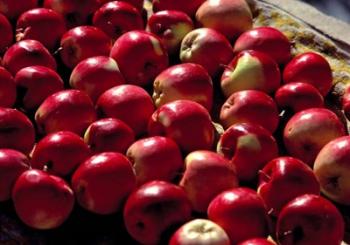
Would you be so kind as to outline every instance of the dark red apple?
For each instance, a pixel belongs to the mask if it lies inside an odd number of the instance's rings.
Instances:
[[[153,0],[152,3],[153,8],[153,12],[157,12],[163,10],[176,10],[184,12],[191,17],[193,17],[200,6],[206,0],[190,0],[192,1],[184,0],[175,1],[171,0]]]
[[[1,67],[0,68],[0,92],[1,90],[0,97],[0,106],[3,107],[12,107],[15,103],[17,95],[16,88],[16,84],[12,75],[5,68]]]
[[[239,245],[275,245],[277,244],[272,241],[264,238],[252,238],[238,244]]]
[[[0,12],[8,18],[12,20],[14,20],[21,14],[26,11],[30,9],[32,9],[38,6],[38,0],[0,0],[0,4],[1,8],[0,7]]]
[[[13,32],[11,24],[5,15],[4,15],[0,13],[0,31],[2,34],[2,36],[0,40],[0,52],[1,54],[5,52],[9,46],[13,43],[14,39]]]
[[[130,4],[137,8],[140,13],[143,11],[144,4],[144,0],[120,0],[121,2],[125,2]],[[97,0],[100,6],[101,5],[105,4],[112,1],[114,0]]]

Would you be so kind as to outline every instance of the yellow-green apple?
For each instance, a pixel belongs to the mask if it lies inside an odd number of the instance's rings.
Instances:
[[[128,3],[137,8],[140,13],[142,12],[144,5],[144,0],[121,0],[119,1]],[[105,4],[112,1],[110,0],[97,0],[100,6],[101,5]]]
[[[96,153],[103,152],[108,152],[106,151],[125,153],[129,146],[134,142],[135,136],[133,131],[127,124],[120,120],[115,118],[105,118],[96,121],[91,124],[86,131],[84,135],[84,140],[89,146],[92,151]]]
[[[38,0],[24,0],[26,1],[20,0],[0,0],[0,4],[1,8],[0,7],[0,12],[8,18],[12,20],[14,20],[22,13],[30,9],[32,9],[38,6]]]
[[[153,12],[156,12],[164,10],[175,10],[184,12],[191,17],[195,17],[194,16],[197,10],[200,6],[206,0],[190,0],[192,1],[184,0],[175,1],[171,0],[153,0],[152,3],[153,8]]]
[[[288,202],[297,197],[304,194],[311,194],[320,195],[320,185],[315,175],[310,167],[303,162],[295,158],[289,157],[280,157],[272,160],[259,172],[258,194],[262,197],[270,214],[277,217],[283,206],[285,206]]]
[[[12,198],[16,213],[21,221],[30,227],[42,230],[54,229],[62,225],[67,219],[73,210],[74,202],[74,193],[67,183],[59,177],[46,173],[45,171],[31,169],[22,173],[17,180],[12,191]]]
[[[255,90],[244,90],[233,93],[225,102],[221,107],[220,116],[220,120],[225,129],[236,123],[247,122],[258,124],[260,125],[272,133],[276,131],[279,121],[279,115],[276,103],[274,101],[270,96],[265,93],[261,91]]]
[[[172,236],[169,242],[169,245],[193,245],[197,244],[206,245],[231,245],[230,240],[228,236],[224,230],[220,226],[213,222],[207,219],[198,219],[198,218],[190,221],[181,226]]]
[[[277,220],[276,235],[279,244],[284,245],[300,244],[315,245],[323,244],[332,245],[337,245],[341,244],[344,236],[344,221],[342,215],[332,203],[326,199],[318,195],[310,194],[304,194],[292,200],[286,205],[283,208]]]
[[[119,119],[123,121],[134,130],[135,135],[138,136],[145,133],[147,129],[147,125],[150,118],[155,109],[151,96],[142,88],[135,85],[128,84],[116,86],[104,92],[99,98],[96,104],[98,113],[100,117],[110,117]]]
[[[346,135],[345,128],[343,124],[335,113],[325,108],[310,108],[297,113],[292,116],[285,126],[283,133],[283,139],[285,147],[290,156],[298,158],[311,166],[313,166],[315,158],[324,145],[334,139]]]
[[[200,65],[192,63],[185,63],[172,66],[163,71],[155,78],[153,86],[153,93],[152,97],[155,104],[158,107],[175,100],[186,99],[194,101],[202,105],[210,112],[213,104],[213,82],[207,71]]]
[[[26,155],[16,150],[8,149],[0,149],[0,202],[10,200],[11,198],[11,193],[14,185],[17,179],[22,173],[30,168],[30,164],[29,160]]]
[[[145,31],[137,30],[126,32],[116,40],[110,53],[110,56],[116,60],[127,83],[143,86],[149,85],[158,74],[166,68],[167,68],[169,63],[168,56],[166,49],[160,38],[153,34]]]
[[[195,150],[209,150],[212,148],[214,141],[214,129],[209,112],[204,107],[197,103],[189,100],[175,100],[177,101],[170,102],[158,108],[152,115],[149,121],[148,130],[149,135],[162,135],[173,139],[179,146],[181,150],[188,153]]]
[[[69,131],[60,131],[48,135],[42,138],[35,146],[31,154],[31,159],[30,163],[32,168],[44,170],[48,173],[55,175],[64,177],[69,175],[82,163],[90,156],[90,150],[81,137]]]
[[[238,186],[238,180],[234,166],[229,160],[214,152],[205,150],[197,150],[199,151],[194,151],[188,154],[185,159],[185,170],[179,184],[185,191],[191,203],[193,210],[201,213],[206,212],[209,204],[217,195],[226,190],[234,188]]]
[[[270,57],[264,53],[257,51],[251,50],[247,50],[241,52],[236,55],[234,59],[230,62],[223,72],[220,83],[223,94],[228,98],[232,93],[244,90],[250,90],[248,89],[259,90],[271,94],[277,90],[280,85],[281,76],[279,68],[276,62]]]
[[[251,238],[253,239],[249,239],[238,244],[239,245],[275,245],[277,244],[268,239],[262,238]]]
[[[5,52],[10,45],[11,47],[11,45],[13,41],[13,32],[11,24],[5,15],[4,15],[0,13],[0,32],[2,33],[2,37],[0,40],[0,52],[1,54]]]
[[[291,58],[291,44],[286,36],[282,32],[275,28],[271,27],[263,26],[265,27],[257,27],[247,31],[241,34],[236,41],[234,45],[234,52],[237,53],[243,50],[254,50],[266,53],[266,54],[271,56],[278,64],[286,64]]]
[[[233,40],[237,38],[240,34],[252,28],[253,20],[252,13],[248,4],[246,0],[208,0],[203,2],[203,3],[198,9],[195,16],[197,21],[201,26],[215,29],[226,36],[229,40]]]
[[[191,216],[191,206],[183,189],[176,185],[163,181],[149,181],[148,182],[136,189],[128,198],[124,207],[123,214],[125,226],[129,234],[138,242],[142,244],[167,244],[168,239],[167,234],[171,235],[179,226],[190,220]]]
[[[209,28],[198,28],[193,30],[186,34],[181,43],[180,52],[179,56],[182,63],[196,63],[202,65],[208,72],[212,77],[218,76],[224,69],[224,68],[232,59],[234,55],[231,45],[225,36],[213,29]]]
[[[194,29],[194,25],[192,19],[185,13],[181,11],[171,10],[164,10],[152,14],[149,18],[147,24],[147,30],[161,38],[161,39],[165,46],[169,54],[173,56],[177,56],[179,51],[182,39],[184,38],[186,34]]]
[[[44,100],[52,94],[53,94],[64,89],[64,83],[59,74],[55,71],[47,67],[43,66],[28,66],[18,71],[14,79],[17,87],[18,95],[17,103],[26,111],[31,111],[37,109]]]
[[[125,156],[120,153],[112,152],[104,152],[92,156],[80,165],[74,173],[72,177],[72,186],[78,202],[80,206],[92,212],[105,215],[117,212],[121,210],[126,199],[136,186],[136,179],[130,161]]]
[[[12,45],[5,53],[2,61],[5,68],[10,72],[11,72],[13,76],[21,69],[25,67],[30,66],[38,65],[45,66],[54,70],[56,70],[56,61],[46,48],[39,41],[33,40],[22,40]]]
[[[213,199],[209,205],[208,210],[208,218],[223,228],[229,237],[232,244],[236,244],[250,238],[259,237],[266,237],[269,233],[269,224],[268,215],[263,200],[254,190],[244,187],[238,187],[222,192]]]
[[[172,182],[176,177],[180,176],[184,165],[181,152],[177,144],[170,138],[159,136],[154,136],[152,137],[143,138],[134,142],[128,149],[126,155],[132,163],[135,172],[138,185],[140,185],[153,180],[162,180]]]
[[[322,56],[314,52],[307,52],[298,55],[293,58],[286,66],[283,73],[283,79],[285,83],[295,82],[299,82],[308,83],[312,85],[319,90],[322,95],[326,96],[330,90],[332,86],[333,79],[332,72],[331,68],[327,60]]]
[[[7,71],[4,67],[0,67],[0,92],[1,90],[0,97],[0,106],[3,107],[12,107],[15,103],[17,95],[16,86],[16,84],[13,77],[10,72]]]
[[[83,60],[76,65],[73,70],[70,76],[69,82],[71,87],[77,89],[84,91],[89,95],[93,102],[96,102],[98,98],[102,93],[111,88],[115,86],[120,85],[125,83],[124,79],[115,60],[107,56],[95,56]]]
[[[251,123],[236,123],[227,129],[221,136],[217,145],[217,152],[226,158],[229,159],[236,169],[238,180],[248,182],[254,180],[258,175],[258,173],[269,161],[278,156],[278,146],[276,140],[269,131],[259,125]]]
[[[46,134],[54,132],[66,130],[71,131],[79,135],[82,135],[90,124],[95,121],[97,117],[95,109],[91,100],[85,92],[78,90],[69,89],[57,92],[47,97],[37,110],[35,114],[35,121],[39,131],[39,133]]]

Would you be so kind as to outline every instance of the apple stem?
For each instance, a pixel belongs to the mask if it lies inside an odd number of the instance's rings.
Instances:
[[[60,52],[63,48],[64,47],[59,47],[53,54],[55,55]]]

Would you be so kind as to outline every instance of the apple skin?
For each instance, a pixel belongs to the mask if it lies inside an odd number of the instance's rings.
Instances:
[[[4,108],[0,107],[0,148],[8,148],[20,151],[25,154],[28,154],[32,149],[34,145],[35,139],[35,131],[34,127],[32,123],[26,115],[19,111],[15,109],[8,108]]]
[[[87,145],[79,136],[69,131],[60,131],[55,133],[50,134],[42,138],[35,146],[31,154],[31,164],[32,168],[37,169],[45,170],[47,173],[63,177],[67,176],[73,172],[76,168],[90,156],[90,151]]]
[[[135,172],[138,185],[140,185],[153,180],[161,180],[171,182],[181,174],[184,165],[181,152],[177,144],[170,138],[159,136],[155,136],[151,137],[143,138],[136,141],[128,148],[126,155],[132,163]]]
[[[144,26],[142,17],[139,11],[132,5],[126,2],[120,1],[112,1],[105,4],[101,7],[94,13],[93,20],[93,25],[99,28],[103,31],[113,40],[115,40],[123,34],[129,31],[136,30],[143,30]]]
[[[299,244],[302,245],[316,245],[320,244],[335,245],[341,244],[344,234],[344,221],[342,216],[336,207],[328,200],[320,196],[312,194],[305,194],[294,199],[287,204],[282,210],[278,218],[276,234],[278,240],[278,244],[285,245]]]
[[[250,123],[237,123],[228,128],[221,136],[217,145],[217,152],[230,160],[235,167],[239,180],[247,182],[255,179],[258,175],[258,173],[269,161],[278,156],[278,146],[276,141],[270,132],[259,125]]]
[[[253,17],[248,3],[244,0],[209,0],[204,2],[198,9],[195,16],[197,21],[201,26],[214,29],[225,35],[229,40],[233,40],[237,38],[240,34],[252,28],[253,22]]]
[[[2,37],[0,40],[0,52],[1,54],[5,52],[9,46],[13,43],[13,32],[11,24],[5,15],[4,15],[0,13],[0,33],[2,33]]]
[[[133,131],[127,124],[120,120],[115,118],[105,118],[96,121],[89,126],[84,135],[84,141],[88,144],[90,148],[94,153],[105,152],[114,152],[125,153],[129,146],[133,143],[135,139],[135,135]]]
[[[194,101],[202,105],[210,112],[213,105],[213,97],[214,91],[212,79],[204,68],[200,65],[192,63],[185,63],[172,66],[163,71],[155,78],[153,86],[154,88],[152,97],[155,104],[158,107],[175,100],[186,99]]]
[[[310,167],[303,162],[295,158],[289,157],[280,157],[272,160],[259,172],[259,178],[258,193],[263,199],[270,214],[277,217],[282,208],[291,200],[303,194],[311,194],[320,195],[320,185],[315,175]]]
[[[20,175],[16,182],[12,192],[12,198],[16,213],[22,222],[31,227],[36,229],[45,230],[57,228],[65,222],[69,216],[73,209],[74,203],[74,193],[67,183],[61,178],[51,175],[43,171],[31,169],[24,172]]]
[[[15,80],[14,79],[10,72],[8,72],[5,68],[1,67],[0,68],[0,92],[1,90],[0,99],[0,106],[3,107],[12,107],[15,103],[17,95],[16,86]]]
[[[173,56],[178,55],[180,48],[182,39],[184,38],[186,34],[194,29],[194,25],[192,19],[185,13],[180,11],[172,10],[164,10],[152,14],[149,18],[147,24],[147,30],[156,35],[161,39],[165,46],[169,54]]]
[[[128,3],[137,8],[140,13],[142,12],[144,5],[144,0],[119,0],[122,2]],[[100,6],[109,2],[111,2],[111,0],[97,0],[97,2],[98,2]]]
[[[284,109],[290,109],[294,112],[298,112],[306,109],[315,108],[320,108],[324,107],[324,99],[321,93],[312,85],[307,83],[299,82],[294,82],[292,83],[284,84],[276,91],[275,96],[275,100],[279,108]]]
[[[271,97],[263,92],[256,90],[244,90],[233,93],[225,102],[221,107],[220,116],[220,120],[224,128],[227,128],[236,123],[247,122],[258,124],[260,125],[272,133],[276,131],[279,121],[279,114],[276,103],[274,101]]]
[[[83,134],[88,126],[97,119],[96,111],[91,100],[87,94],[79,90],[69,89],[67,90],[59,91],[47,97],[37,110],[35,114],[35,121],[39,131],[39,133],[46,133],[46,134],[64,130],[71,131],[79,135]]]
[[[32,9],[38,6],[38,0],[24,0],[26,1],[20,0],[0,0],[0,6],[2,6],[0,12],[1,13],[4,15],[9,19],[14,20],[24,12],[30,9]]]
[[[241,34],[236,41],[233,49],[235,53],[245,50],[249,50],[250,49],[266,53],[266,54],[271,56],[278,64],[286,64],[291,58],[291,44],[286,36],[281,32],[277,29],[272,27],[256,27]]]
[[[228,159],[214,152],[210,151],[198,150],[200,151],[194,151],[188,154],[185,159],[185,170],[179,184],[185,191],[192,205],[193,210],[197,212],[204,213],[206,212],[209,204],[217,195],[226,190],[238,187],[238,180],[235,168]]]
[[[235,188],[223,192],[214,198],[209,205],[208,210],[208,218],[222,227],[230,238],[231,244],[235,244],[254,237],[266,237],[269,232],[269,222],[267,212],[263,200],[254,190],[244,187],[240,187],[239,188]]]
[[[244,90],[259,90],[269,94],[271,94],[277,90],[280,86],[281,76],[279,68],[276,62],[271,58],[267,55],[258,51],[250,50],[246,50],[248,51],[243,51],[237,54],[234,59],[230,62],[223,72],[220,83],[222,91],[226,98],[230,96],[232,93]]]
[[[145,86],[151,84],[156,76],[167,67],[169,63],[168,56],[166,49],[160,38],[153,34],[145,31],[135,30],[122,34],[115,42],[109,55],[116,60],[127,83],[141,86]]]
[[[156,12],[164,10],[174,10],[181,11],[185,13],[191,17],[194,17],[197,10],[205,0],[191,0],[193,1],[183,0],[176,1],[170,0],[153,0],[152,3],[153,8],[153,12]]]
[[[70,76],[69,82],[71,87],[77,89],[84,91],[88,94],[94,103],[95,103],[100,95],[107,90],[115,86],[120,85],[125,83],[124,79],[115,60],[109,57],[105,56],[98,56],[85,59],[78,63],[73,70]]]
[[[228,236],[224,230],[219,226],[213,222],[209,220],[205,219],[195,219],[188,222],[179,228],[172,236],[170,240],[169,245],[194,245],[198,244],[205,245],[229,245],[231,244]]]
[[[36,9],[31,9],[25,12],[17,19],[16,30],[16,40],[18,41],[28,39],[33,39],[38,41],[42,43],[48,50],[53,51],[58,48],[61,36],[65,33],[66,29],[65,23],[63,18],[60,14],[56,12],[51,9],[43,8],[34,8]]]
[[[136,136],[139,136],[143,134],[147,131],[147,125],[150,118],[155,109],[151,96],[142,88],[138,86],[129,84],[122,85],[116,86],[104,92],[99,98],[96,104],[97,110],[100,117],[110,117],[119,119],[123,121],[132,128]]]
[[[22,173],[30,168],[30,164],[29,160],[26,155],[18,151],[10,149],[0,149],[0,202],[6,201],[11,199],[11,195],[12,189],[17,179]]]
[[[344,112],[345,117],[349,120],[350,118],[350,86],[347,86],[344,91],[344,93],[340,101],[341,103],[341,107]]]
[[[283,79],[285,83],[297,82],[301,82],[308,83],[312,85],[318,89],[323,96],[327,95],[331,89],[333,81],[332,71],[330,66],[328,62],[324,57],[319,54],[312,52],[307,52],[298,55],[293,58],[286,66],[283,73]]]
[[[229,63],[232,59],[234,55],[232,49],[231,45],[225,36],[213,29],[209,28],[197,28],[186,34],[181,43],[180,52],[180,59],[182,63],[196,63],[202,65],[208,72],[212,77],[218,76],[220,72],[223,72],[223,67]]]
[[[120,153],[112,152],[104,152],[95,155],[89,158],[79,166],[72,176],[72,186],[78,202],[82,207],[94,213],[106,215],[114,213],[122,209],[123,202],[136,186],[136,179],[130,161],[125,156]]]
[[[345,135],[345,127],[336,114],[329,110],[324,108],[311,108],[299,112],[295,114],[290,118],[285,127],[283,133],[283,139],[286,149],[290,156],[298,158],[312,167],[315,159],[322,147],[332,140]]]
[[[277,244],[267,239],[263,238],[253,238],[248,240],[247,240],[238,244],[239,245],[275,245]]]
[[[149,181],[148,182],[136,189],[128,198],[124,207],[123,215],[126,228],[129,234],[138,242],[144,244],[161,244],[160,241],[164,239],[165,232],[168,233],[169,229],[174,229],[191,219],[191,206],[184,191],[179,186],[163,181]]]
[[[5,53],[2,61],[4,66],[13,76],[21,69],[25,67],[30,66],[39,65],[47,67],[51,69],[56,70],[57,67],[55,59],[53,57],[45,47],[39,41],[33,40],[22,40],[12,45]]]
[[[209,150],[212,148],[214,141],[214,127],[211,121],[210,115],[204,107],[195,102],[187,100],[175,100],[177,101],[170,102],[158,108],[152,115],[149,121],[148,128],[148,133],[152,136],[159,135],[171,138],[178,144],[182,151],[189,153],[195,150]]]
[[[23,109],[27,111],[31,111],[37,109],[44,100],[51,95],[55,93],[64,89],[64,83],[58,73],[51,69],[47,67],[41,66],[30,66],[23,68],[17,72],[14,80],[17,87],[19,96],[18,101]]]

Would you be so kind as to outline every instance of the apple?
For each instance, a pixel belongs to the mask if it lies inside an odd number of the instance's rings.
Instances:
[[[10,149],[0,149],[0,202],[6,201],[11,199],[11,195],[12,189],[17,179],[22,173],[30,168],[30,164],[29,160],[26,155],[18,151]]]
[[[33,40],[22,40],[12,45],[4,54],[2,62],[4,67],[10,72],[11,72],[13,76],[21,69],[25,67],[30,66],[38,65],[45,66],[51,69],[56,70],[57,65],[55,60],[49,52],[39,41]]]
[[[216,196],[210,203],[208,209],[208,218],[223,228],[229,237],[232,244],[236,244],[250,238],[259,237],[266,237],[269,232],[269,222],[267,212],[263,200],[254,190],[244,187],[237,188],[234,188],[223,192]]]
[[[0,52],[1,54],[5,52],[9,46],[13,43],[13,32],[11,24],[5,15],[4,15],[0,13],[0,32],[2,33],[2,37],[0,40]]]
[[[164,10],[175,10],[184,12],[191,17],[193,17],[200,6],[206,0],[191,0],[193,1],[183,0],[176,1],[170,0],[153,0],[152,3],[153,8],[153,12],[156,12]]]
[[[350,86],[346,86],[348,87],[345,87],[343,95],[340,101],[341,105],[341,109],[343,110],[345,116],[349,121],[350,117]]]
[[[315,175],[310,167],[303,162],[295,158],[289,157],[280,157],[272,160],[259,172],[259,179],[258,192],[264,201],[270,214],[277,217],[282,208],[291,200],[303,194],[311,194],[320,195],[320,185]]]
[[[312,166],[317,155],[324,145],[334,139],[346,135],[345,127],[336,114],[329,110],[324,108],[310,108],[297,113],[291,117],[284,128],[283,135],[283,139],[285,147],[290,156],[298,158],[311,166]]]
[[[263,238],[252,238],[238,244],[239,245],[276,245],[276,243],[272,242],[273,241]]]
[[[164,10],[152,14],[148,19],[147,26],[147,30],[156,35],[161,39],[165,46],[169,54],[173,56],[178,55],[180,48],[182,39],[184,38],[186,34],[194,29],[194,25],[192,19],[185,13],[181,11],[171,10]]]
[[[179,186],[163,181],[150,181],[139,187],[128,197],[124,207],[123,214],[125,226],[129,234],[138,242],[144,244],[162,244],[161,241],[166,245],[167,238],[165,233],[170,234],[169,229],[175,229],[191,219],[191,206],[184,191]]]
[[[129,3],[121,1],[112,1],[106,3],[95,12],[93,18],[93,25],[99,28],[107,34],[111,39],[115,40],[123,34],[129,31],[136,30],[142,30],[144,27],[143,20],[141,14],[138,9]]]
[[[0,68],[0,92],[1,90],[0,97],[0,107],[12,107],[15,103],[17,95],[16,88],[16,84],[12,75],[5,68],[1,67]]]
[[[95,56],[83,60],[76,65],[72,72],[70,76],[69,82],[71,87],[77,89],[84,91],[88,94],[94,103],[95,103],[100,95],[107,90],[115,86],[120,85],[125,83],[124,79],[115,60],[109,57],[105,56]]]
[[[212,79],[204,68],[200,65],[192,63],[185,63],[172,66],[161,72],[155,79],[153,85],[154,88],[152,97],[155,104],[158,107],[175,100],[184,99],[192,100],[202,105],[210,112],[213,104],[213,97],[214,91]]]
[[[270,96],[261,91],[255,90],[244,90],[233,93],[224,103],[221,108],[220,113],[220,120],[224,128],[228,129],[227,128],[236,123],[247,122],[258,124],[260,125],[272,133],[276,131],[279,121],[279,114],[276,103],[274,101]]]
[[[283,73],[283,79],[285,83],[298,82],[308,83],[316,87],[323,96],[327,95],[331,89],[333,82],[332,70],[327,60],[322,56],[314,52],[305,52],[294,57],[286,66]]]
[[[210,115],[206,109],[198,103],[188,100],[175,100],[177,101],[170,102],[158,108],[152,115],[149,121],[148,128],[148,133],[152,136],[159,135],[168,137],[174,140],[178,144],[182,151],[189,153],[195,150],[209,150],[212,148],[214,141],[214,127],[211,121]]]
[[[135,135],[133,131],[127,124],[120,120],[115,118],[106,118],[95,121],[91,124],[87,129],[84,135],[84,140],[91,150],[96,153],[103,152],[109,152],[107,151],[125,153],[129,146],[133,143],[135,139]]]
[[[72,187],[76,196],[79,205],[88,210],[95,213],[104,215],[114,213],[122,209],[123,202],[135,187],[136,181],[134,172],[133,172],[131,164],[127,158],[120,153],[112,152],[105,152],[94,155],[81,164],[72,176]]]
[[[136,136],[139,136],[145,133],[147,129],[147,124],[155,108],[151,96],[144,89],[138,86],[129,84],[126,84],[113,87],[102,94],[97,101],[96,106],[100,117],[110,117],[119,119],[123,121],[132,128]]]
[[[136,30],[125,33],[116,40],[110,53],[110,56],[116,60],[127,83],[143,86],[149,85],[157,75],[167,67],[169,62],[167,52],[165,47],[161,40],[155,35],[145,31]]]
[[[229,245],[231,244],[228,236],[224,230],[219,226],[213,222],[209,220],[205,219],[195,219],[188,222],[179,228],[172,236],[170,240],[169,245],[192,245],[196,244],[209,245]]]
[[[144,0],[119,0],[122,2],[128,3],[137,8],[140,13],[142,12],[144,5]],[[112,1],[114,0],[97,0],[100,6],[101,5],[105,4]]]
[[[64,83],[59,74],[58,74],[53,70],[47,67],[43,66],[30,66],[23,68],[17,72],[14,80],[17,87],[18,92],[19,96],[18,101],[23,109],[27,111],[31,111],[37,109],[44,100],[51,95],[55,93],[64,89]]]
[[[203,3],[198,9],[195,16],[197,21],[201,26],[214,29],[225,35],[229,40],[233,40],[237,38],[240,34],[252,28],[253,22],[253,18],[252,13],[248,4],[246,0],[208,0],[203,2]]]
[[[12,191],[12,198],[16,213],[22,222],[33,228],[43,230],[53,229],[61,226],[66,221],[73,209],[74,203],[74,193],[67,183],[61,178],[51,175],[43,171],[31,169],[22,173],[17,180]]]
[[[312,194],[305,194],[294,199],[284,206],[278,218],[276,232],[277,239],[279,244],[303,244],[314,245],[323,244],[336,245],[341,244],[344,234],[344,221],[342,216],[336,207],[328,200],[320,196]]]
[[[140,139],[134,142],[127,150],[126,155],[133,165],[138,185],[140,185],[153,180],[162,180],[170,182],[174,181],[175,178],[180,176],[184,165],[181,152],[177,144],[170,138],[159,136],[153,136]]]
[[[269,131],[259,125],[251,123],[237,123],[226,129],[219,139],[217,146],[217,152],[232,162],[236,169],[238,179],[247,182],[254,180],[258,176],[258,172],[270,161],[278,156],[278,146],[276,140]]]
[[[4,15],[9,19],[14,20],[22,13],[30,9],[32,9],[38,6],[38,0],[0,0],[0,4],[1,8],[0,9],[0,13]]]
[[[278,64],[286,64],[291,58],[291,44],[286,36],[282,32],[275,28],[265,26],[267,27],[257,27],[247,31],[241,34],[236,41],[233,48],[235,53],[245,50],[250,50],[250,49],[266,53],[266,54],[271,56]]]
[[[226,98],[230,96],[232,93],[244,90],[259,90],[269,94],[271,94],[277,90],[280,85],[281,76],[279,68],[277,64],[274,60],[264,53],[258,51],[250,50],[242,51],[235,56],[235,57],[228,65],[225,69],[222,75],[220,85],[221,85],[221,89]]]
[[[231,45],[224,35],[213,29],[209,28],[198,28],[186,34],[181,43],[180,52],[180,59],[182,63],[196,63],[202,65],[208,72],[212,77],[218,76],[220,72],[222,72],[224,67],[231,61],[233,57],[233,53]]]
[[[47,133],[45,134],[66,130],[71,131],[79,135],[82,135],[90,124],[96,120],[96,112],[92,102],[88,95],[80,90],[69,89],[54,93],[45,99],[43,103],[40,105],[35,114],[35,121],[39,131],[39,133]]]

